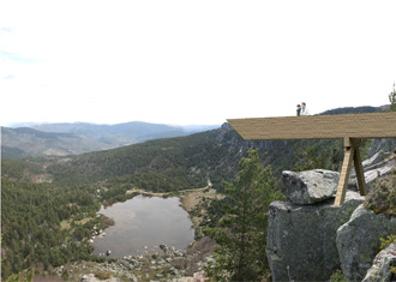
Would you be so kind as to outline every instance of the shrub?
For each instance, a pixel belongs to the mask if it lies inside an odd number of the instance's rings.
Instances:
[[[393,235],[390,235],[384,238],[380,238],[381,243],[380,246],[380,250],[383,250],[384,249],[391,244],[391,243],[396,242],[396,234],[391,234]]]
[[[336,271],[332,274],[330,278],[330,282],[348,282],[348,281],[343,274],[341,270],[338,270]]]
[[[380,181],[376,186],[366,197],[364,205],[366,208],[370,209],[376,213],[382,213],[393,216],[396,216],[396,173],[391,174],[393,175],[388,176]]]

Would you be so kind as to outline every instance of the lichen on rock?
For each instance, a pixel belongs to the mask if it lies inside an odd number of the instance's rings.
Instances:
[[[273,281],[327,281],[333,272],[338,268],[340,263],[336,246],[336,232],[339,226],[346,222],[356,207],[365,200],[356,192],[348,191],[345,203],[339,207],[334,206],[332,200],[313,205],[298,205],[288,202],[278,201],[271,203],[269,211],[269,223],[267,235],[267,246],[266,250]]]
[[[365,207],[377,213],[381,213],[386,214],[392,216],[396,216],[396,171],[391,175],[386,177],[380,180],[374,189],[367,195],[365,203]]]
[[[290,202],[302,205],[318,203],[328,199],[334,197],[336,190],[339,177],[339,173],[334,171],[319,169],[313,169],[315,170],[301,171],[303,172],[283,171],[282,174],[282,180],[283,184],[282,191]]]
[[[365,277],[362,282],[390,282],[396,280],[396,241],[383,250],[375,257],[372,267],[368,271]]]
[[[376,214],[371,210],[367,209],[361,204],[353,213],[349,221],[340,227],[337,231],[337,240],[336,238],[338,252],[340,257],[341,265],[344,274],[349,281],[361,281],[364,277],[367,271],[371,266],[373,260],[379,251],[380,243],[380,238],[393,234],[396,234],[396,217],[392,217],[384,214]]]

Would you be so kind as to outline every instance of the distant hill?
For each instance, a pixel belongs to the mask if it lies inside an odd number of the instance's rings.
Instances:
[[[145,189],[152,190],[171,191],[193,186],[204,186],[209,178],[214,184],[221,184],[223,180],[230,179],[235,176],[239,161],[246,153],[249,148],[257,148],[263,163],[271,165],[275,174],[279,174],[283,169],[293,169],[300,170],[319,167],[337,170],[342,161],[343,149],[341,140],[301,140],[279,141],[245,141],[226,123],[221,128],[184,137],[156,140],[100,152],[94,152],[76,156],[50,166],[48,170],[54,177],[55,181],[78,183],[121,183],[138,186]],[[380,108],[364,107],[362,108],[347,108],[330,111],[332,113],[364,112],[376,110]],[[367,153],[373,144],[378,144],[378,142],[367,143],[363,150]],[[394,139],[390,147],[395,144]]]
[[[64,123],[42,124],[29,124],[29,127],[7,128],[2,128],[2,148],[3,158],[21,158],[29,156],[40,156],[45,155],[60,156],[109,149],[136,143],[143,142],[147,140],[183,136],[216,127],[214,126],[197,126],[187,127],[173,126],[140,122],[131,122],[122,124],[108,125],[104,125],[85,123]]]
[[[320,114],[323,115],[327,115],[344,114],[363,113],[371,113],[380,111],[384,110],[384,107],[378,107],[366,106],[362,106],[360,107],[346,107],[329,110],[322,113]]]
[[[72,133],[77,135],[91,138],[113,146],[127,145],[142,142],[147,140],[180,136],[187,135],[197,131],[204,131],[211,127],[203,126],[197,130],[186,128],[179,126],[173,126],[162,124],[157,124],[142,122],[129,122],[127,123],[123,123],[111,125],[102,124],[80,123],[54,123],[33,125],[32,128],[42,131],[49,132],[68,133]]]
[[[1,139],[2,159],[14,159],[32,156],[42,156],[44,155],[61,156],[80,153],[89,151],[100,150],[104,145],[90,139],[68,133],[62,133],[44,132],[25,127],[17,128],[13,128],[1,127]]]

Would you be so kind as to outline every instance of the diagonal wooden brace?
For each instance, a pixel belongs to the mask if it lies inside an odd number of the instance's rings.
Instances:
[[[365,185],[365,181],[363,168],[361,162],[360,152],[359,151],[360,139],[354,139],[346,137],[344,140],[344,158],[341,170],[340,177],[337,189],[335,201],[334,205],[338,206],[342,205],[345,199],[349,176],[352,165],[352,159],[354,164],[356,173],[357,181],[359,189],[361,195],[366,195]]]
[[[366,185],[365,181],[364,170],[362,164],[359,147],[360,139],[359,142],[356,146],[355,144],[354,161],[354,166],[356,174],[357,182],[359,191],[362,196],[366,195]]]

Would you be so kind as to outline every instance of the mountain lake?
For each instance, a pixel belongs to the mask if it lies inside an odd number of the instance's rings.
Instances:
[[[101,208],[99,213],[111,218],[114,220],[115,224],[105,229],[105,235],[96,237],[93,244],[95,255],[104,255],[108,249],[112,251],[110,257],[117,258],[130,255],[134,256],[157,250],[159,245],[163,244],[169,247],[173,246],[177,249],[185,249],[194,240],[194,230],[188,214],[180,205],[180,199],[176,197],[163,198],[159,197],[146,197],[140,195],[121,203],[117,203],[105,208]]]

